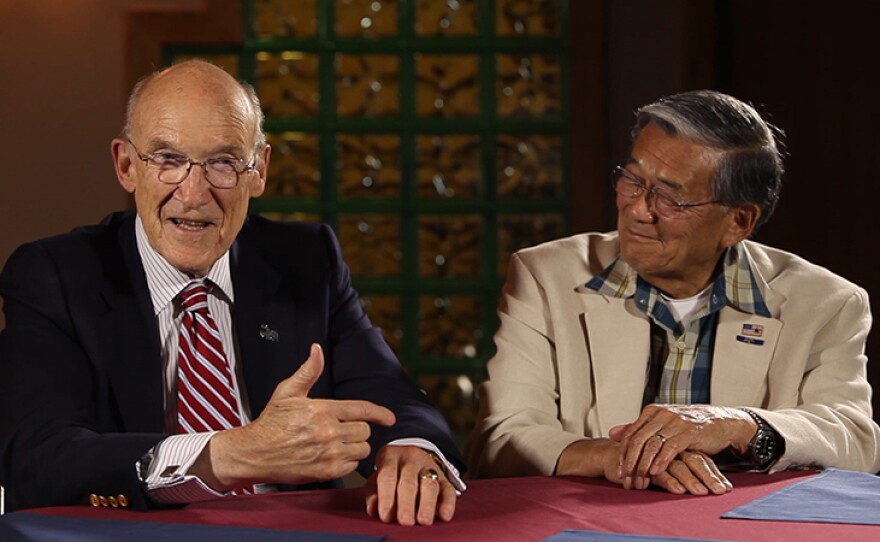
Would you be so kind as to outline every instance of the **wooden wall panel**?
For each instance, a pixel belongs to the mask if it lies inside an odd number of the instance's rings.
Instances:
[[[730,93],[762,106],[787,133],[786,177],[780,203],[774,217],[757,236],[758,240],[796,253],[843,276],[867,289],[876,308],[880,302],[880,269],[875,262],[878,249],[878,214],[874,207],[880,196],[876,159],[880,144],[878,125],[880,118],[880,86],[874,68],[880,48],[877,44],[875,22],[880,10],[875,2],[800,2],[793,0],[748,0],[726,3],[720,17],[727,34],[721,52],[720,84]],[[869,377],[875,390],[874,403],[875,419],[880,419],[880,330],[875,328],[868,341]]]

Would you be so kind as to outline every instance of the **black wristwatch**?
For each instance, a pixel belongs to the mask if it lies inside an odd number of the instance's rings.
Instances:
[[[760,469],[765,469],[782,453],[782,441],[778,433],[765,420],[749,409],[743,407],[742,410],[749,414],[756,423],[758,427],[757,431],[748,445],[746,458],[750,460],[754,466]]]

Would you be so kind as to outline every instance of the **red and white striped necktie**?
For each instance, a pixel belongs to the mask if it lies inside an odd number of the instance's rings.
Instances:
[[[219,330],[208,309],[207,294],[209,287],[204,280],[190,282],[179,296],[183,312],[179,335],[178,362],[178,433],[206,432],[227,429],[241,425],[238,403],[234,391],[232,376],[224,351]],[[253,485],[234,489],[236,495],[254,493]]]
[[[190,282],[180,295],[183,314],[180,326],[178,356],[178,433],[193,433],[228,429],[241,425],[238,402],[235,396],[231,372],[224,351],[218,328],[208,310],[207,296],[208,288],[203,280]]]

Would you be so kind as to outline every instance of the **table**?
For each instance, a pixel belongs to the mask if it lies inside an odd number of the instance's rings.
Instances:
[[[538,541],[569,528],[612,532],[758,542],[788,540],[825,542],[829,540],[880,540],[880,526],[797,523],[720,519],[722,513],[811,475],[812,471],[773,474],[741,473],[728,475],[736,488],[727,495],[715,496],[672,495],[659,490],[629,491],[603,480],[568,477],[528,477],[470,481],[468,490],[459,500],[454,521],[426,527],[404,527],[394,524],[384,524],[367,516],[364,510],[363,489],[324,490],[235,497],[190,505],[184,508],[144,512],[83,506],[35,509],[27,513],[72,517],[258,527],[264,528],[386,535],[388,541]]]

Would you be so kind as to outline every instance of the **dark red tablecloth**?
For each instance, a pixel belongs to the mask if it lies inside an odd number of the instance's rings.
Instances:
[[[736,489],[724,496],[676,496],[658,490],[628,491],[602,480],[567,477],[531,477],[472,481],[459,502],[453,522],[425,527],[404,527],[394,524],[385,524],[366,516],[362,489],[331,490],[236,497],[196,504],[181,509],[141,512],[127,510],[84,507],[45,508],[31,512],[72,517],[244,526],[283,529],[388,535],[388,541],[538,541],[566,529],[597,530],[611,532],[744,541],[805,541],[880,540],[880,527],[721,519],[722,513],[812,474],[806,471],[771,475],[747,473],[730,475]]]

